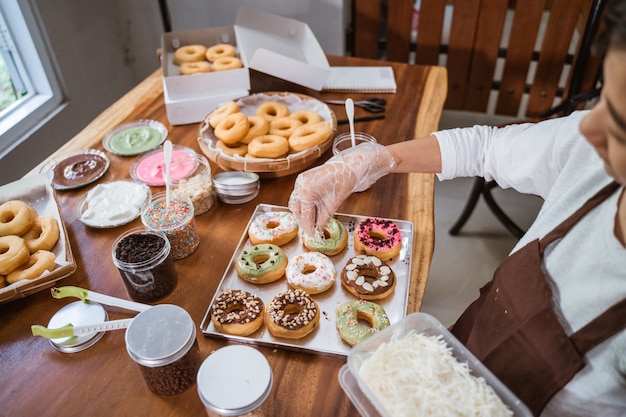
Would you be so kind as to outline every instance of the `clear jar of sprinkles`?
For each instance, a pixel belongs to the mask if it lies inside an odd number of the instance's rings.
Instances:
[[[156,394],[166,396],[182,393],[192,387],[196,382],[196,377],[202,361],[196,337],[195,325],[189,313],[181,307],[170,304],[160,304],[152,307],[138,314],[133,320],[126,332],[125,339],[128,354],[138,366],[149,389]]]
[[[159,193],[154,195],[151,201],[143,211],[141,218],[144,225],[149,229],[163,232],[169,239],[174,260],[178,260],[186,257],[193,253],[197,248],[199,244],[199,238],[196,227],[193,204],[188,197],[177,195],[172,195],[168,207],[166,193]]]

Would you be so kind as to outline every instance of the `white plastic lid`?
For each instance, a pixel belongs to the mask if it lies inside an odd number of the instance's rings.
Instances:
[[[62,327],[70,323],[74,326],[78,326],[102,324],[108,319],[108,315],[101,304],[92,302],[75,301],[61,308],[50,320],[47,327],[51,329]],[[93,345],[102,338],[105,332],[95,332],[90,334],[52,339],[50,339],[50,343],[56,350],[66,353],[72,353],[82,351]]]
[[[197,375],[197,387],[199,396],[204,405],[211,411],[224,416],[235,416],[247,413],[259,407],[266,399],[271,391],[273,377],[271,368],[265,356],[253,347],[241,345],[231,345],[220,349],[208,356],[202,364]]]

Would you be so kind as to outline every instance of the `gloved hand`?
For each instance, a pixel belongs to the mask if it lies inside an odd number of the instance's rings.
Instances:
[[[381,144],[364,143],[357,146],[344,150],[330,159],[322,165],[303,172],[296,178],[295,185],[288,204],[303,232],[309,236],[317,236],[316,232],[321,232],[328,221],[342,203],[351,193],[365,190],[382,177],[390,172],[397,164],[390,152]]]

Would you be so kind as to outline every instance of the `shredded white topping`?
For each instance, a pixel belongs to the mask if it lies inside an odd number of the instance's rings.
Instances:
[[[466,362],[459,362],[453,355],[452,350],[440,336],[429,336],[422,333],[411,332],[404,338],[389,341],[379,346],[372,356],[364,361],[359,370],[359,374],[391,416],[473,416],[477,417],[512,416],[513,412],[505,405],[492,388],[487,383],[483,377],[473,375]]]

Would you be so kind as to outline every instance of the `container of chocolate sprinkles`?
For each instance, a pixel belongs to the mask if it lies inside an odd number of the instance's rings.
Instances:
[[[193,253],[197,248],[199,244],[199,237],[197,232],[194,214],[194,207],[192,202],[188,197],[179,195],[172,195],[168,206],[165,193],[159,193],[154,195],[151,201],[143,211],[141,218],[144,225],[149,229],[163,232],[169,240],[174,260],[178,260],[186,257]]]
[[[128,230],[115,240],[112,249],[112,260],[120,273],[123,283],[130,298],[137,302],[149,303],[160,300],[170,294],[177,287],[178,279],[174,265],[170,242],[163,232],[151,230],[141,227]]]
[[[125,340],[128,354],[138,366],[146,384],[153,393],[163,396],[167,396],[181,393],[192,387],[196,382],[196,377],[202,361],[196,337],[195,325],[189,313],[181,307],[170,304],[160,304],[139,313],[134,319],[126,331]]]

